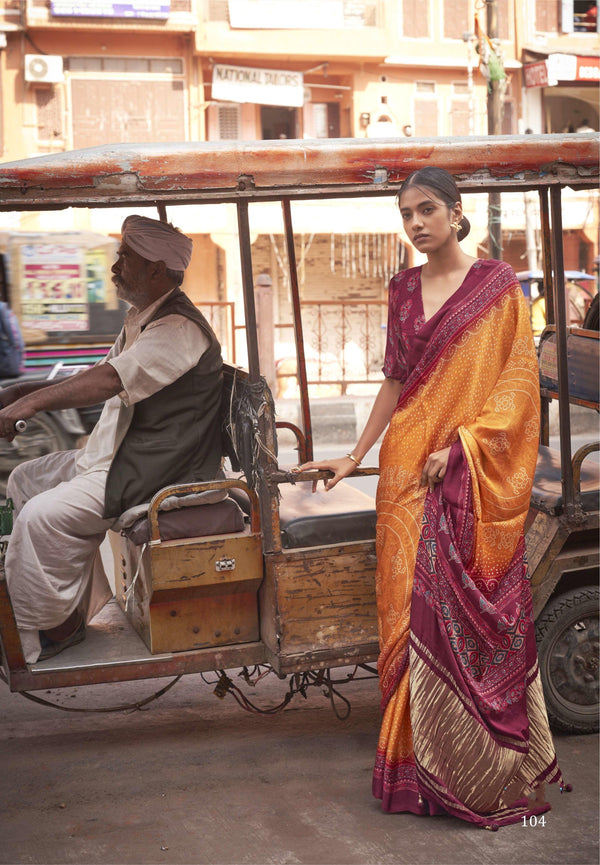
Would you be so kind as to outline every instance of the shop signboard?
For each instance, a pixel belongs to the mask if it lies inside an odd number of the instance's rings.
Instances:
[[[574,81],[576,77],[577,65],[577,58],[575,54],[554,53],[549,55],[547,61],[549,78],[553,84],[560,81]]]
[[[600,58],[595,56],[581,56],[570,54],[555,53],[549,55],[547,59],[524,65],[523,70],[525,86],[529,88],[535,87],[556,86],[560,82],[580,81],[595,82],[600,82]]]
[[[524,64],[523,69],[525,85],[527,88],[540,87],[544,87],[549,85],[548,71],[547,62],[545,60],[525,65]]]
[[[577,56],[576,80],[581,81],[600,82],[600,57],[594,56]]]
[[[231,28],[250,29],[342,29],[344,25],[344,0],[228,0],[229,18]]]
[[[170,11],[170,0],[51,0],[51,12],[53,16],[76,17],[96,17],[146,19],[165,19],[169,17]]]
[[[304,86],[302,72],[235,66],[223,64],[215,64],[213,68],[212,89],[212,99],[243,103],[249,103],[295,107],[302,107],[304,100]]]

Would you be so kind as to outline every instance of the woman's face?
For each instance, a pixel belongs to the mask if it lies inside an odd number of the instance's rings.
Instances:
[[[456,230],[452,228],[451,222],[460,221],[462,214],[462,208],[459,202],[451,207],[440,199],[435,191],[423,186],[412,186],[400,194],[399,206],[404,228],[410,241],[420,252],[429,253],[436,251],[456,235]]]

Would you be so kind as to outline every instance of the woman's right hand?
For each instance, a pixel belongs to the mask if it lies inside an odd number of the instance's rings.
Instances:
[[[326,491],[332,490],[339,481],[352,474],[358,465],[348,456],[335,459],[307,462],[297,467],[294,471],[304,471],[313,469],[333,471],[334,475],[333,478],[324,479],[324,486]],[[318,479],[313,482],[313,492],[317,490]]]

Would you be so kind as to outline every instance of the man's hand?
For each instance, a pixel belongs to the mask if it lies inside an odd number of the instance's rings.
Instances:
[[[26,405],[19,405],[26,400],[18,400],[0,411],[0,437],[12,442],[17,432],[14,425],[20,420],[26,420],[34,415],[35,411],[31,409],[27,409]]]
[[[23,385],[16,383],[0,389],[0,407],[4,408],[14,402],[22,396],[24,395]]]
[[[0,437],[12,440],[15,435],[14,425],[19,418],[26,420],[38,412],[82,407],[101,403],[121,392],[123,388],[118,374],[111,364],[103,363],[64,379],[15,385],[0,391],[0,401],[2,394],[8,392],[9,404],[0,411]],[[13,387],[17,390],[16,395],[12,391]]]

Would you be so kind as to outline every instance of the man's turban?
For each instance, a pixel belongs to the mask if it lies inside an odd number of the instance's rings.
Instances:
[[[176,271],[184,271],[189,264],[192,252],[192,240],[181,232],[166,223],[140,215],[130,215],[124,220],[121,230],[122,241],[134,251],[144,258],[150,261],[164,261],[167,268]]]

